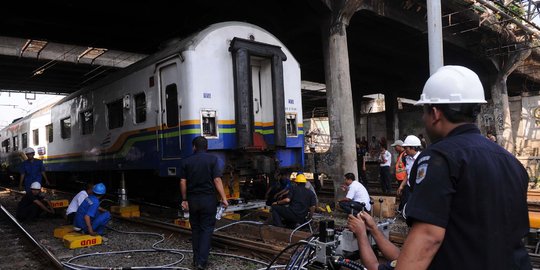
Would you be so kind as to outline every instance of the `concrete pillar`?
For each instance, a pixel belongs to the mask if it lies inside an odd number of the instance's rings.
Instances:
[[[507,78],[517,67],[519,63],[529,56],[531,52],[530,50],[524,50],[506,54],[494,56],[490,58],[496,69],[497,73],[491,87],[491,95],[494,107],[494,118],[496,130],[497,142],[512,154],[515,150],[515,138],[513,132],[509,105],[507,87]]]
[[[343,197],[344,195],[339,186],[343,183],[343,175],[349,172],[353,173],[358,177],[356,158],[354,115],[349,63],[346,28],[350,19],[363,1],[361,0],[350,0],[326,1],[322,0],[332,12],[324,22],[322,28],[324,61],[325,67],[325,78],[327,89],[327,102],[329,118],[331,142],[330,148],[323,160],[324,164],[322,164],[325,171],[334,181],[334,189],[335,199]]]

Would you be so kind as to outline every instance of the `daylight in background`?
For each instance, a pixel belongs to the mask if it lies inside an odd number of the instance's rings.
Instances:
[[[38,94],[28,93],[0,92],[0,129],[1,129],[10,124],[14,119],[23,117],[45,106],[58,101],[65,96],[59,95]]]

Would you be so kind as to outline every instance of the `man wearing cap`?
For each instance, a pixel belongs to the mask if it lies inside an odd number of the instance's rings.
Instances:
[[[316,202],[315,194],[310,190],[305,187],[307,180],[303,174],[298,174],[295,179],[296,185],[292,187],[286,197],[273,203],[272,208],[271,224],[280,227],[284,227],[284,224],[293,225],[304,223],[307,219],[311,218],[315,210]]]
[[[30,192],[27,192],[18,204],[16,212],[16,216],[19,221],[30,220],[34,220],[39,216],[42,211],[52,214],[54,214],[54,210],[50,205],[48,201],[46,201],[41,193],[41,186],[39,182],[33,182],[30,186]]]
[[[395,169],[395,177],[399,185],[405,180],[407,179],[406,164],[406,154],[402,145],[403,145],[403,141],[401,140],[397,140],[390,146],[394,147],[394,149],[398,155],[396,160]],[[397,194],[398,196],[400,195],[400,191],[398,188]]]
[[[37,182],[42,184],[42,178],[45,179],[46,184],[50,185],[47,177],[45,172],[45,168],[42,161],[34,158],[35,150],[29,147],[24,149],[24,152],[27,158],[26,160],[21,163],[20,172],[20,178],[19,189],[23,189],[23,182],[24,184],[24,188],[27,193],[31,192],[30,186],[33,182]]]
[[[478,104],[485,103],[483,87],[477,75],[469,69],[461,66],[446,66],[441,68],[429,78],[425,85],[420,100],[416,103],[423,106],[423,122],[432,144],[417,157],[410,174],[411,195],[403,211],[411,228],[401,251],[389,245],[378,245],[384,254],[392,251],[397,260],[391,267],[401,270],[406,269],[514,269],[525,270],[532,269],[529,256],[522,240],[529,233],[528,209],[526,196],[528,185],[528,174],[522,165],[514,156],[498,145],[493,143],[483,136],[474,124],[479,110]],[[364,215],[359,218],[350,215],[349,225],[358,237],[366,240],[363,236],[365,229],[364,222],[368,223],[368,218]],[[388,267],[382,268],[378,264],[378,269],[392,269]]]
[[[102,183],[97,183],[93,188],[93,193],[88,195],[88,197],[82,202],[77,211],[75,218],[74,226],[78,228],[82,229],[82,231],[93,236],[98,235],[103,235],[105,227],[111,218],[110,213],[101,208],[99,199],[106,193],[106,186]]]

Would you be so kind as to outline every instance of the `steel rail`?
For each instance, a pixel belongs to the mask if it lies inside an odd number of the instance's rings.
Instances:
[[[213,233],[212,240],[218,243],[235,246],[246,250],[255,251],[274,256],[280,252],[282,248],[274,245],[270,245],[265,243],[256,242],[240,238],[229,236],[224,235],[217,233]],[[147,219],[142,217],[133,219],[134,218],[125,218],[118,215],[113,215],[114,217],[123,220],[144,225],[158,228],[163,229],[177,233],[191,235],[191,230],[183,228],[177,225],[170,223]]]
[[[56,269],[64,269],[64,267],[57,257],[53,255],[50,251],[41,244],[25,229],[2,204],[0,204],[0,208],[5,215],[11,220],[16,227],[18,227],[33,244],[38,247],[41,252],[52,262]]]

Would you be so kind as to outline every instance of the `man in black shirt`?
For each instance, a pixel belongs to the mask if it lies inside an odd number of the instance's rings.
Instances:
[[[315,211],[316,201],[315,194],[309,189],[305,187],[307,180],[303,174],[298,174],[295,179],[297,185],[293,186],[286,197],[273,203],[272,206],[272,225],[284,227],[284,223],[294,225],[305,222],[307,217],[311,217]]]
[[[217,203],[216,192],[217,191],[221,200],[222,206],[226,208],[228,203],[224,190],[221,177],[223,167],[217,157],[207,153],[208,143],[206,138],[199,136],[192,141],[194,154],[183,160],[180,167],[180,181],[183,209],[189,210],[190,215],[189,219],[192,230],[193,265],[199,269],[205,269],[207,265],[212,236],[216,220]]]
[[[487,269],[508,270],[506,269],[527,270],[532,269],[530,259],[522,241],[529,231],[528,211],[526,197],[528,185],[528,176],[526,171],[517,159],[503,148],[483,137],[474,123],[478,110],[477,103],[485,103],[483,88],[478,76],[469,69],[459,66],[444,66],[431,76],[424,87],[422,96],[417,104],[424,106],[423,122],[432,144],[418,156],[412,168],[409,179],[412,193],[403,211],[411,228],[401,251],[397,250],[388,240],[375,238],[383,254],[391,254],[390,259],[398,258],[394,263],[397,269],[463,269],[468,270]],[[349,215],[349,225],[358,237],[364,239],[365,226],[363,220],[368,224],[372,223],[367,215],[361,214],[362,220]],[[372,252],[361,252],[362,258],[374,258]]]
[[[54,214],[54,210],[53,209],[40,193],[41,191],[41,184],[38,182],[33,182],[30,187],[30,192],[26,193],[25,195],[18,204],[16,214],[17,219],[20,221],[29,220],[33,220],[37,218],[40,214],[43,211]]]

